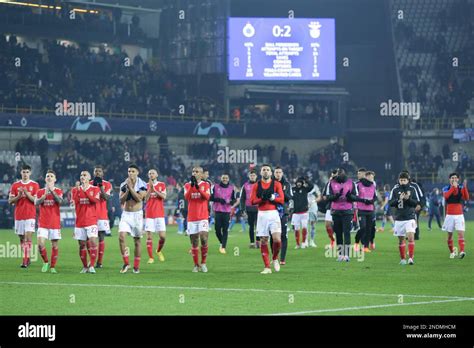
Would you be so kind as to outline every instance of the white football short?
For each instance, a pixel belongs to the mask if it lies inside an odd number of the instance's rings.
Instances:
[[[303,229],[308,227],[308,222],[309,216],[308,212],[304,213],[294,213],[292,216],[291,224],[293,225],[296,230]]]
[[[415,232],[417,225],[415,219],[410,219],[412,220],[399,221],[395,221],[394,230],[394,236],[401,237],[407,236],[406,235],[406,233],[415,233]]]
[[[97,225],[90,225],[92,226],[80,227],[75,227],[74,232],[74,239],[78,240],[85,241],[89,238],[97,238],[98,236],[98,230]]]
[[[43,228],[39,227],[37,231],[37,237],[40,238],[40,237],[43,238],[50,240],[57,240],[61,239],[61,230],[59,229],[53,229]]]
[[[325,214],[325,221],[333,222],[332,213],[331,215],[331,211],[332,210],[328,209]]]
[[[450,232],[458,231],[463,232],[465,231],[465,222],[464,215],[460,214],[462,215],[446,215],[442,228],[443,231]]]
[[[257,220],[257,224],[256,228],[258,237],[266,237],[270,236],[270,233],[281,233],[281,222],[280,217],[277,210],[267,210],[265,211],[258,211]]]
[[[188,222],[187,223],[187,234],[190,235],[196,234],[200,232],[208,232],[209,230],[209,221],[206,219],[201,220]]]
[[[166,231],[165,217],[161,217],[159,218],[146,218],[145,221],[145,231],[150,232],[156,233],[159,232]]]
[[[143,213],[141,210],[136,212],[131,212],[123,211],[121,217],[119,225],[119,232],[125,232],[129,233],[132,237],[137,238],[141,238],[143,234]]]
[[[35,219],[29,219],[25,220],[15,220],[15,234],[20,235],[24,235],[26,231],[27,232],[35,232]]]

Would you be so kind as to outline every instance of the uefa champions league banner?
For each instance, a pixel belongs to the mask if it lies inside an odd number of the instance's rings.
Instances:
[[[124,134],[155,135],[159,135],[166,132],[168,136],[207,136],[214,137],[219,136],[244,137],[244,126],[241,124],[236,124],[216,122],[180,121],[167,121],[105,117],[98,116],[90,117],[85,117],[45,115],[22,115],[16,114],[0,113],[0,128],[31,129],[45,129],[78,132]]]
[[[341,136],[343,131],[341,127],[325,124],[320,124],[314,121],[296,121],[281,123],[234,123],[186,121],[166,121],[104,117],[99,116],[91,117],[85,117],[45,115],[27,115],[0,113],[0,130],[12,129],[19,130],[23,129],[28,130],[36,129],[40,130],[56,130],[66,132],[77,132],[142,135],[160,135],[165,133],[169,136],[187,136],[252,138],[257,139],[263,138],[270,139],[282,138],[307,139],[327,138],[335,136]]]

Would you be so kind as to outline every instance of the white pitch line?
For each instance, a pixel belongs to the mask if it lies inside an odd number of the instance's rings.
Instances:
[[[141,285],[110,284],[78,283],[57,283],[35,282],[24,282],[2,281],[1,280],[0,285],[32,285],[55,286],[66,286],[89,287],[109,287],[137,289],[159,289],[182,290],[214,291],[252,292],[268,292],[289,294],[298,293],[311,294],[334,295],[361,296],[397,297],[401,295],[406,297],[421,298],[459,299],[460,300],[471,300],[474,298],[457,296],[422,295],[416,295],[399,293],[399,294],[362,293],[352,292],[313,291],[311,290],[292,290],[270,289],[238,288],[217,288],[195,287],[175,286]]]
[[[439,303],[455,302],[464,301],[474,301],[474,298],[459,298],[457,299],[428,301],[421,302],[403,303],[376,305],[367,306],[353,307],[340,308],[326,309],[306,311],[295,312],[287,313],[282,313],[264,314],[267,316],[288,316],[292,315],[313,314],[331,312],[347,311],[367,309],[384,308],[391,307],[404,306],[419,305]]]

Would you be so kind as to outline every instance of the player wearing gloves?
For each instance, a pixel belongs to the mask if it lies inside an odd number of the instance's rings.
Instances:
[[[277,206],[283,211],[284,195],[281,183],[272,178],[272,168],[268,163],[261,166],[261,175],[262,179],[253,187],[251,197],[251,204],[258,205],[257,230],[257,234],[261,239],[261,252],[265,267],[261,274],[268,274],[272,273],[270,266],[268,244],[268,240],[271,233],[273,240],[273,250],[272,263],[276,272],[280,271],[280,265],[278,260],[279,252],[281,248],[281,221]]]
[[[443,189],[443,195],[445,199],[447,208],[446,209],[446,217],[442,229],[448,233],[448,238],[447,242],[450,253],[450,258],[454,258],[456,255],[453,244],[453,235],[454,231],[458,231],[459,256],[461,259],[465,257],[465,244],[464,240],[465,226],[463,211],[462,201],[469,201],[469,194],[467,186],[467,180],[464,180],[463,185],[459,184],[459,175],[456,173],[451,173],[449,176],[450,185],[445,186]]]
[[[408,251],[409,257],[408,264],[413,265],[414,263],[414,258],[415,242],[414,237],[416,229],[416,214],[415,210],[416,206],[420,204],[420,199],[417,191],[410,183],[410,178],[407,172],[401,172],[399,175],[399,183],[394,186],[391,191],[389,201],[390,206],[394,208],[395,213],[394,216],[395,220],[394,235],[398,237],[399,241],[399,250],[401,259],[400,264],[405,266],[406,262],[406,238],[408,238]]]

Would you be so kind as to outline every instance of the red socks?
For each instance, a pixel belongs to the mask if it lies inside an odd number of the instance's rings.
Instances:
[[[404,260],[406,256],[406,245],[404,240],[401,245],[400,243],[399,246],[399,250],[401,259]]]
[[[331,226],[326,226],[326,230],[329,238],[330,238],[331,241],[334,241],[334,232]]]
[[[90,254],[90,266],[94,267],[96,262],[97,256],[97,245],[91,243],[90,246],[89,252]]]
[[[138,257],[134,257],[134,268],[138,269],[140,264],[140,259],[142,258]]]
[[[208,245],[204,245],[206,246],[201,246],[201,264],[206,264],[207,255],[208,251]]]
[[[464,238],[460,238],[458,237],[459,250],[460,252],[464,252],[465,243],[464,242]]]
[[[52,247],[51,259],[51,263],[50,267],[53,268],[55,267],[57,261],[58,255],[58,248],[56,247]]]
[[[30,251],[32,246],[32,242],[30,241],[23,241],[23,243],[21,243],[23,252],[23,264],[27,264],[29,262],[30,258]]]
[[[414,256],[415,242],[413,241],[408,243],[408,248],[409,258],[413,258]]]
[[[90,240],[87,240],[86,243],[87,251],[89,255],[90,258],[91,255],[91,244]]]
[[[98,263],[102,264],[105,248],[105,241],[103,240],[101,241],[99,241],[98,254]]]
[[[195,266],[199,266],[199,248],[193,246],[191,250],[192,251],[192,255],[194,263]]]
[[[296,230],[295,231],[296,245],[299,246],[300,244],[300,234],[298,229]]]
[[[153,258],[153,254],[152,239],[147,239],[147,249],[149,257],[149,258]]]
[[[453,239],[448,239],[448,241],[447,242],[450,253],[453,253],[454,251],[454,243]]]
[[[78,251],[80,251],[80,257],[83,264],[83,267],[87,267],[87,250],[84,248],[82,248]]]
[[[161,252],[162,249],[165,243],[165,239],[164,238],[160,238],[158,247],[157,252]]]
[[[276,242],[276,241],[273,242],[272,251],[272,260],[277,260],[278,258],[279,252],[281,248],[281,241]]]
[[[305,243],[307,238],[307,228],[303,228],[302,231],[302,243]]]
[[[48,260],[47,251],[45,247],[42,247],[38,246],[39,251],[44,263],[48,263]]]
[[[262,257],[264,262],[265,268],[270,268],[269,253],[268,249],[268,245],[266,244],[262,244],[260,248],[261,250]]]
[[[127,255],[122,255],[123,259],[125,265],[129,265],[129,256]]]

